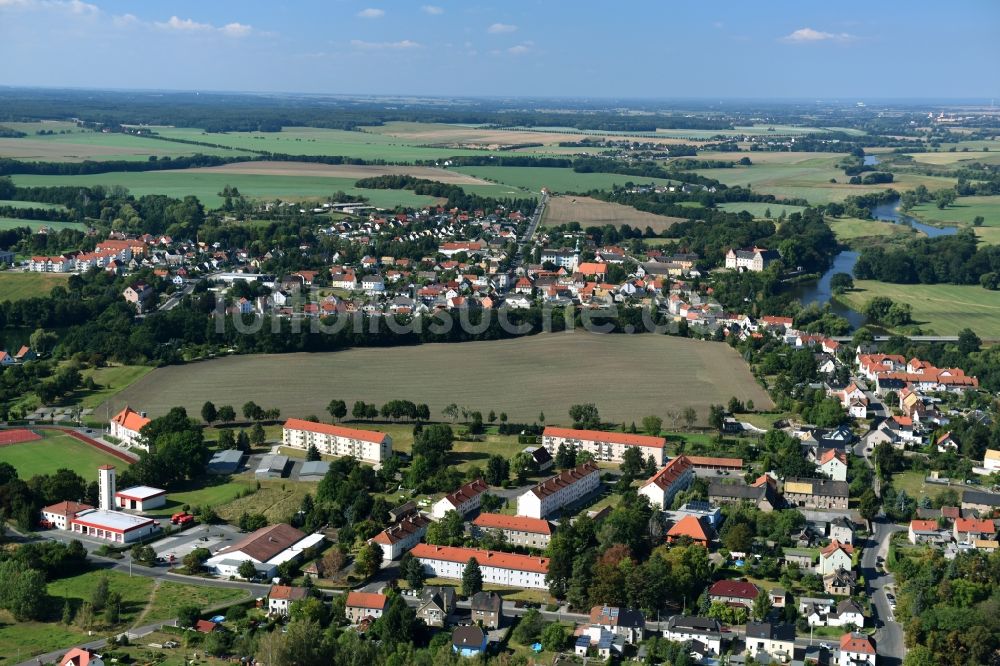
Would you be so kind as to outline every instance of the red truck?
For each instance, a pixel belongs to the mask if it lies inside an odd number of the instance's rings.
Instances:
[[[174,514],[171,518],[171,523],[176,525],[183,526],[193,524],[195,520],[194,516],[185,512],[180,512]]]

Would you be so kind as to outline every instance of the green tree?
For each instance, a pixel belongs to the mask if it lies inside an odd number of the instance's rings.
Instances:
[[[14,560],[8,560],[0,563],[0,608],[6,609],[19,622],[40,619],[46,607],[47,595],[45,576],[43,572],[29,567],[25,562]]]
[[[648,434],[652,436],[657,436],[662,429],[663,423],[663,419],[657,416],[652,415],[642,418],[642,424],[643,430]]]
[[[576,467],[576,459],[577,457],[575,448],[564,443],[560,443],[555,456],[555,466],[559,469],[570,469]]]
[[[377,573],[381,566],[383,558],[383,552],[381,546],[374,542],[368,542],[359,551],[356,557],[355,564],[355,570],[364,578],[369,578]]]
[[[752,614],[754,618],[760,621],[764,620],[770,612],[772,608],[772,603],[769,595],[767,591],[761,590],[758,594],[753,603]]]
[[[242,408],[242,413],[245,418],[249,420],[258,420],[264,411],[253,401],[247,401]]]
[[[488,458],[485,474],[485,478],[488,483],[493,486],[501,486],[508,480],[510,473],[510,464],[508,460],[502,456],[494,454]]]
[[[248,581],[253,580],[257,574],[256,568],[251,560],[245,560],[238,566],[237,572],[242,578]]]
[[[831,290],[836,294],[842,294],[854,288],[854,281],[852,276],[848,273],[839,272],[831,276],[830,285]]]
[[[347,414],[347,407],[345,401],[336,399],[334,399],[328,404],[327,409],[331,416],[335,420],[342,420]]]
[[[449,510],[441,519],[430,524],[425,535],[425,541],[433,545],[456,546],[461,544],[464,533],[464,521],[462,515],[454,510]]]
[[[684,422],[686,426],[689,431],[693,426],[697,419],[697,412],[693,407],[689,406],[682,410],[681,414],[681,418]]]
[[[109,581],[107,576],[101,576],[98,580],[91,594],[91,603],[96,613],[104,610],[107,604],[109,596]]]
[[[236,413],[233,407],[229,405],[224,405],[218,408],[217,419],[223,422],[228,423],[235,421]]]
[[[547,625],[542,632],[541,637],[541,642],[543,647],[546,651],[559,652],[566,646],[568,633],[565,627],[559,622],[554,622]]]
[[[642,455],[642,451],[636,446],[629,446],[622,455],[622,461],[620,465],[620,469],[626,479],[632,480],[642,473],[645,462]]]
[[[595,404],[590,403],[572,405],[569,410],[569,414],[574,423],[574,427],[579,428],[596,428],[600,426],[600,418],[598,410]]]
[[[722,543],[728,550],[738,552],[747,552],[751,549],[753,535],[749,527],[744,522],[739,522],[728,527],[722,536]]]
[[[319,451],[314,444],[310,443],[309,447],[307,448],[306,457],[306,461],[319,461],[322,459],[321,455]]]
[[[111,592],[108,596],[105,611],[105,616],[106,622],[110,625],[118,625],[121,616],[122,596],[119,592]]]
[[[182,561],[184,565],[185,569],[188,574],[195,574],[201,571],[204,564],[209,558],[211,554],[209,550],[205,548],[197,548],[185,555]]]
[[[210,401],[206,401],[201,408],[201,416],[203,421],[207,424],[213,423],[217,418],[218,414],[215,405]]]
[[[178,620],[178,626],[183,627],[193,627],[201,615],[201,609],[197,606],[188,604],[180,606],[176,612]]]
[[[540,636],[543,626],[543,620],[540,612],[533,608],[528,610],[521,618],[517,625],[514,629],[511,636],[514,641],[522,645],[529,645],[535,642]]]
[[[266,440],[266,434],[262,425],[258,422],[251,427],[250,434],[250,441],[255,446],[260,446],[264,444]]]
[[[483,586],[483,580],[481,568],[475,557],[469,559],[463,571],[461,591],[463,596],[470,597],[481,591]]]
[[[859,499],[858,510],[860,515],[868,524],[870,531],[872,521],[877,517],[881,509],[881,503],[878,497],[872,488],[867,488]]]

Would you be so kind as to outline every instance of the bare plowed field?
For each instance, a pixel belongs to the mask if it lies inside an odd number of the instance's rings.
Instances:
[[[609,224],[617,226],[627,224],[634,228],[644,229],[647,225],[656,232],[660,232],[674,224],[684,220],[680,218],[657,215],[639,210],[620,204],[606,202],[587,197],[563,196],[554,196],[549,200],[543,222],[543,226],[553,226],[576,221],[584,227],[591,226],[601,226]]]
[[[126,404],[158,416],[175,406],[183,406],[195,417],[206,400],[239,408],[249,399],[266,408],[280,407],[282,416],[327,416],[325,409],[331,399],[382,403],[395,398],[428,404],[435,419],[449,403],[484,411],[506,412],[512,421],[532,422],[544,411],[547,423],[567,423],[570,405],[594,401],[605,420],[630,423],[650,414],[662,416],[692,405],[703,422],[710,404],[726,403],[731,396],[753,400],[758,409],[772,404],[737,353],[727,345],[659,335],[606,335],[579,333],[540,335],[510,340],[386,348],[362,348],[330,353],[239,356],[157,369],[111,399],[111,412]]]

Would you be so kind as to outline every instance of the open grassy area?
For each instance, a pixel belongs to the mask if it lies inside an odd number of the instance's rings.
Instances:
[[[805,210],[805,206],[800,206],[771,203],[747,202],[729,202],[716,205],[719,209],[731,212],[737,212],[746,211],[752,214],[756,218],[765,218],[768,211],[770,211],[770,219],[776,220],[783,212],[787,215]]]
[[[189,489],[168,492],[167,503],[163,507],[146,512],[150,516],[158,517],[169,516],[181,510],[184,505],[218,507],[233,501],[248,489],[255,487],[254,482],[248,479],[231,480],[214,477],[208,477],[210,482],[214,479],[218,481],[213,485],[203,485],[193,486]]]
[[[890,222],[852,218],[833,218],[827,217],[827,221],[839,241],[861,248],[868,242],[874,240],[881,242],[892,240],[901,240],[915,237],[918,233],[913,229],[905,225],[898,225]]]
[[[961,484],[950,485],[929,483],[924,482],[928,473],[921,471],[907,471],[892,475],[892,485],[897,491],[905,491],[911,498],[929,497],[934,498],[946,491],[950,488],[960,494],[967,487]]]
[[[127,465],[123,460],[105,453],[61,432],[37,430],[43,436],[42,440],[19,443],[0,447],[0,462],[6,462],[17,468],[19,478],[26,479],[36,475],[51,474],[61,468],[67,468],[76,472],[86,479],[96,479],[97,467],[109,463],[123,470]]]
[[[615,185],[623,185],[628,182],[645,184],[652,182],[662,185],[666,185],[672,182],[666,179],[656,179],[609,173],[579,173],[570,168],[540,167],[460,167],[455,170],[480,178],[494,182],[507,184],[531,192],[537,192],[544,186],[556,193],[574,192],[581,193],[596,189],[606,190]]]
[[[88,186],[101,185],[126,187],[132,195],[161,194],[179,198],[189,195],[197,196],[207,208],[216,208],[222,205],[224,199],[217,194],[227,185],[236,187],[247,197],[265,199],[302,199],[309,198],[324,199],[339,191],[367,198],[373,206],[392,208],[398,205],[419,207],[435,203],[436,199],[415,194],[409,190],[382,190],[354,188],[355,178],[345,178],[310,176],[236,174],[199,169],[144,172],[120,172],[75,176],[49,176],[23,175],[13,176],[17,186]]]
[[[701,175],[715,179],[729,186],[750,185],[753,190],[783,198],[803,198],[813,204],[819,204],[842,200],[851,195],[883,191],[888,185],[848,185],[849,178],[842,170],[834,167],[843,157],[817,153],[814,158],[803,160],[797,157],[795,161],[755,163],[751,166],[725,169],[704,169],[696,171]],[[932,190],[954,186],[955,180],[950,178],[904,173],[898,174],[892,187],[899,191],[913,189],[921,184]]]
[[[31,201],[9,200],[0,199],[0,207],[7,207],[31,209],[58,210],[65,210],[65,206],[58,204],[43,203]]]
[[[985,340],[1000,341],[1000,292],[986,290],[977,285],[952,285],[948,284],[920,285],[893,284],[874,281],[859,280],[855,282],[856,289],[837,297],[854,309],[860,311],[869,300],[876,296],[887,296],[894,301],[909,303],[912,307],[912,315],[915,322],[926,334],[955,335],[962,329],[969,327]]]
[[[928,223],[971,225],[975,217],[980,216],[984,217],[984,226],[996,228],[1000,227],[1000,196],[971,196],[958,198],[955,203],[942,210],[935,205],[930,203],[921,204],[908,211],[910,215]]]
[[[6,230],[27,227],[35,231],[43,227],[56,231],[63,229],[71,229],[83,231],[87,228],[84,224],[76,222],[70,222],[39,220],[28,219],[24,218],[0,217],[0,230]]]
[[[0,663],[18,664],[35,655],[58,649],[67,648],[87,640],[87,633],[74,625],[69,626],[54,622],[50,623],[33,621],[18,622],[6,611],[0,611],[0,652],[3,656]]]
[[[83,378],[92,377],[99,387],[98,389],[91,391],[82,390],[77,392],[80,404],[85,408],[93,408],[101,404],[154,369],[149,366],[121,365],[115,365],[98,368],[88,368],[82,372]]]
[[[229,522],[236,522],[243,513],[254,514],[264,514],[270,523],[287,522],[300,507],[303,497],[314,489],[309,485],[285,479],[281,480],[260,480],[261,488],[251,495],[234,499],[224,504],[213,504],[220,517]]]
[[[205,399],[220,404],[241,405],[250,399],[267,408],[279,407],[283,416],[323,415],[331,398],[381,404],[393,398],[428,404],[435,418],[440,418],[442,408],[453,402],[485,413],[505,411],[512,422],[534,422],[542,410],[548,423],[567,423],[569,406],[583,402],[596,402],[604,419],[616,422],[640,422],[643,416],[693,406],[705,420],[709,404],[725,403],[733,394],[743,400],[752,399],[759,409],[767,409],[772,403],[737,353],[726,345],[661,335],[604,335],[581,332],[539,335],[509,340],[385,348],[359,348],[330,353],[234,356],[202,362],[156,369],[110,400],[112,412],[126,403],[157,416],[180,404],[196,415]],[[336,376],[339,389],[332,394],[328,378]],[[295,391],[274,392],[273,386],[295,386]],[[371,377],[392,377],[392,382],[373,382]],[[611,377],[629,378],[627,382],[611,381]]]
[[[141,614],[149,600],[154,583],[153,579],[140,576],[133,576],[115,571],[93,570],[78,575],[49,582],[48,591],[50,596],[70,601],[77,608],[85,601],[90,601],[94,590],[100,578],[107,577],[110,592],[116,592],[122,596],[121,625],[128,625]],[[61,609],[63,604],[58,601],[56,607]]]
[[[229,603],[249,599],[251,595],[247,591],[236,588],[225,588],[190,585],[168,581],[164,581],[157,586],[151,597],[149,610],[142,621],[149,623],[175,618],[180,607],[187,605],[195,605],[203,609],[212,608]]]
[[[16,271],[2,271],[0,275],[0,301],[16,301],[28,298],[45,296],[56,286],[67,286],[69,274],[41,273],[28,273]]]

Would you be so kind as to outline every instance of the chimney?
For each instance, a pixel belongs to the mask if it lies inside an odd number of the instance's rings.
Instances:
[[[106,511],[113,511],[115,507],[114,499],[116,491],[116,478],[115,467],[112,465],[104,465],[99,468],[99,509]]]

